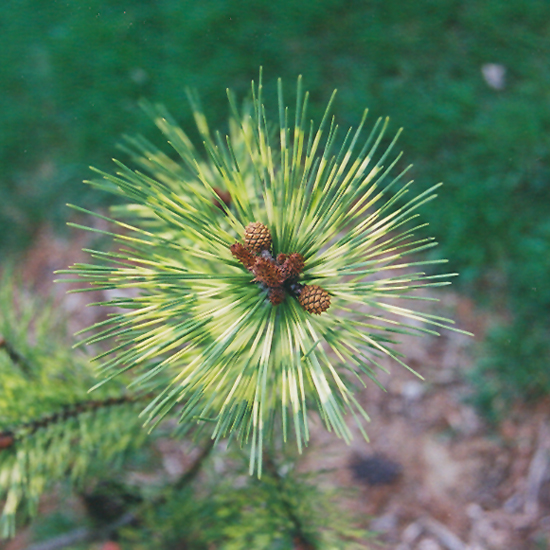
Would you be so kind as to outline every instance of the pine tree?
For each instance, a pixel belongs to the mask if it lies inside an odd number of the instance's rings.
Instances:
[[[93,214],[112,225],[112,231],[75,226],[111,237],[116,246],[108,251],[88,250],[95,263],[77,264],[63,272],[82,285],[79,291],[102,290],[117,296],[99,304],[115,312],[89,329],[80,344],[97,351],[91,364],[84,355],[62,348],[63,336],[54,336],[50,313],[30,302],[13,308],[10,283],[3,286],[2,320],[2,396],[0,400],[0,498],[5,498],[1,535],[13,535],[17,514],[34,516],[41,493],[54,482],[65,479],[80,491],[87,480],[104,478],[161,435],[192,439],[204,450],[195,466],[175,484],[146,497],[139,495],[136,515],[143,524],[133,537],[152,537],[162,546],[171,535],[196,541],[194,547],[253,548],[349,548],[356,533],[338,522],[334,512],[319,509],[318,490],[295,474],[288,457],[294,447],[299,454],[309,441],[308,415],[317,414],[328,430],[347,441],[352,437],[345,418],[351,414],[360,426],[369,418],[354,396],[366,378],[375,382],[384,356],[409,369],[394,346],[400,334],[437,334],[437,328],[451,328],[452,321],[400,305],[406,299],[433,299],[418,290],[448,284],[449,276],[419,271],[442,260],[416,260],[417,254],[436,245],[432,238],[414,236],[425,225],[418,223],[416,209],[434,198],[436,186],[406,201],[411,183],[401,183],[409,168],[391,176],[402,155],[391,157],[397,135],[380,154],[389,120],[378,120],[365,139],[362,134],[367,114],[340,140],[338,126],[330,115],[334,94],[318,129],[307,122],[308,95],[299,80],[293,126],[279,80],[279,122],[273,126],[263,103],[261,82],[252,86],[252,101],[241,110],[229,92],[231,112],[228,137],[210,131],[195,96],[189,96],[207,155],[199,155],[190,139],[161,106],[144,103],[144,107],[181,159],[177,162],[142,137],[127,138],[124,149],[139,169],[135,171],[117,161],[117,175],[104,173],[89,183],[98,189],[121,196],[126,203],[112,208],[112,217]],[[208,463],[211,450],[228,439],[227,460],[236,476],[246,454],[250,476],[243,490],[229,480],[203,483],[200,505],[186,507],[198,468]],[[225,515],[225,522],[204,520]],[[323,528],[332,517],[332,529]]]

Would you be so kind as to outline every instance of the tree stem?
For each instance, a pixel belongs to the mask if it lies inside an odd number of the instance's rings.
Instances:
[[[317,550],[317,545],[309,534],[307,534],[302,523],[294,510],[292,503],[288,500],[285,489],[283,485],[283,479],[279,473],[271,456],[264,452],[264,459],[265,471],[272,477],[275,482],[280,501],[287,516],[293,526],[293,531],[295,546],[296,550]]]

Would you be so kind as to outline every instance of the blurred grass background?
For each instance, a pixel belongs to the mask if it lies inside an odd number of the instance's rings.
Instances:
[[[162,102],[187,130],[194,127],[184,90],[194,86],[200,95],[211,126],[223,128],[228,113],[225,88],[230,87],[242,98],[263,64],[267,95],[274,95],[276,77],[284,78],[289,95],[299,73],[312,94],[310,115],[318,121],[334,86],[339,89],[335,111],[342,127],[357,124],[364,106],[371,109],[371,120],[390,114],[394,130],[403,125],[406,130],[400,142],[408,162],[414,162],[418,191],[444,180],[440,199],[423,213],[443,248],[437,252],[451,259],[450,269],[460,271],[459,289],[486,307],[496,308],[509,320],[491,331],[472,374],[478,406],[496,419],[511,398],[529,399],[550,393],[550,147],[550,3],[546,0],[477,0],[469,2],[454,0],[319,0],[315,1],[189,0],[3,0],[0,7],[0,251],[3,260],[25,249],[43,224],[61,228],[68,217],[67,201],[93,208],[106,199],[91,192],[80,181],[90,176],[88,165],[109,170],[121,133],[143,133],[159,142],[151,124],[136,105],[140,98]],[[506,75],[500,84],[483,77],[482,67],[496,63]]]

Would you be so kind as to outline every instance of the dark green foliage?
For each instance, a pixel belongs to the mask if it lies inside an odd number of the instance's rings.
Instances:
[[[196,87],[209,108],[208,117],[214,128],[226,121],[225,86],[244,93],[262,63],[267,74],[293,80],[301,72],[309,89],[314,90],[312,116],[318,116],[335,82],[341,90],[339,115],[352,124],[366,104],[377,115],[389,114],[408,130],[402,141],[422,174],[445,180],[453,200],[446,215],[431,214],[453,252],[449,255],[479,272],[487,262],[497,263],[508,250],[513,230],[509,225],[512,195],[519,195],[527,209],[534,207],[532,194],[549,199],[545,188],[547,147],[545,143],[550,113],[546,95],[550,73],[545,62],[550,46],[546,38],[550,7],[542,0],[527,3],[484,0],[465,5],[454,0],[425,0],[404,5],[401,1],[367,2],[324,0],[309,5],[291,0],[273,3],[230,0],[205,3],[169,0],[131,4],[119,1],[53,2],[6,2],[1,9],[2,93],[2,139],[3,193],[20,182],[13,194],[4,195],[11,201],[42,193],[60,205],[82,177],[82,165],[103,165],[111,155],[112,144],[123,131],[145,127],[145,120],[136,113],[135,101],[142,96],[165,102],[186,128],[191,126],[184,91],[185,86]],[[490,89],[481,78],[480,65],[490,62],[504,63],[508,70],[508,86],[501,92]],[[51,178],[57,188],[50,191],[28,174],[47,172],[42,163],[53,162]],[[23,219],[32,219],[27,211],[20,213]],[[479,236],[493,235],[481,244]]]
[[[521,244],[515,252],[518,261],[508,261],[509,278],[504,289],[510,296],[508,304],[514,314],[509,323],[495,328],[490,332],[478,363],[470,377],[475,388],[474,400],[491,420],[498,420],[504,417],[511,402],[518,399],[533,401],[542,396],[550,394],[550,227],[548,220],[541,220],[531,233],[522,235]]]
[[[549,357],[550,353],[549,330],[533,319],[519,317],[513,325],[497,327],[489,335],[485,344],[486,356],[482,356],[476,367],[469,376],[476,390],[472,400],[491,421],[500,421],[508,415],[510,403],[517,399],[534,400],[550,393],[550,378]]]
[[[71,506],[66,506],[63,511],[59,510],[48,515],[38,516],[33,524],[33,538],[37,540],[47,540],[53,538],[61,533],[65,533],[80,527],[80,519],[77,508],[76,510]],[[70,493],[60,491],[61,497],[66,499],[65,502],[69,503]],[[73,547],[71,550],[75,550]]]

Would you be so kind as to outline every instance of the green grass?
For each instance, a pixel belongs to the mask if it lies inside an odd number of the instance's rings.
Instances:
[[[299,72],[312,93],[311,117],[318,118],[334,86],[340,88],[335,111],[343,127],[356,124],[365,105],[375,116],[390,114],[395,127],[406,127],[401,142],[407,161],[414,161],[418,192],[439,181],[444,181],[443,198],[423,213],[452,261],[451,268],[462,272],[461,285],[487,304],[507,305],[515,319],[497,340],[511,345],[491,345],[479,379],[482,387],[493,375],[509,381],[510,388],[522,387],[515,376],[530,377],[532,350],[537,348],[536,387],[550,388],[548,317],[550,305],[549,250],[550,162],[550,6],[546,0],[480,0],[466,3],[455,0],[318,1],[310,4],[292,0],[268,2],[246,0],[106,2],[98,0],[21,0],[0,3],[0,228],[2,253],[23,249],[43,222],[61,226],[70,213],[63,205],[72,201],[91,208],[101,199],[79,182],[89,177],[88,164],[108,169],[120,134],[142,132],[154,137],[152,126],[135,105],[140,97],[163,102],[186,129],[192,126],[191,114],[185,98],[185,86],[197,87],[211,125],[224,127],[227,114],[225,88],[230,87],[243,97],[263,64],[269,104],[274,104],[275,77],[282,76],[291,90]],[[499,91],[489,88],[480,71],[485,63],[501,63],[507,68],[506,87]],[[518,368],[503,368],[499,353]]]

